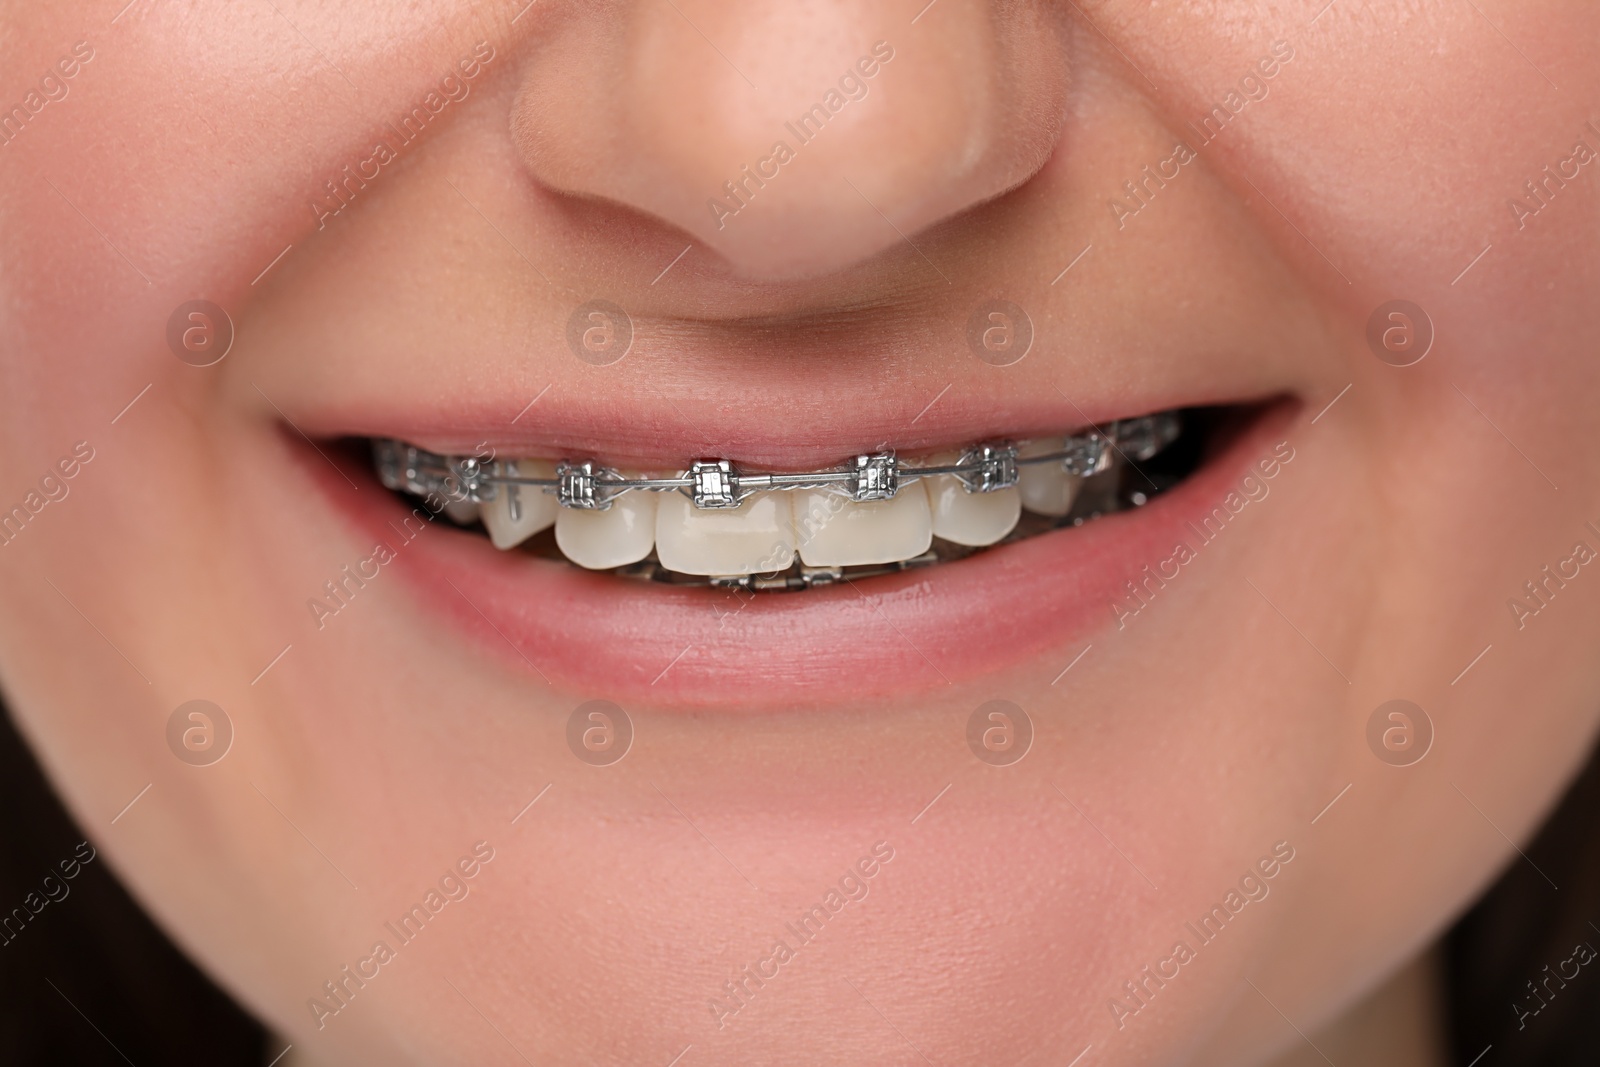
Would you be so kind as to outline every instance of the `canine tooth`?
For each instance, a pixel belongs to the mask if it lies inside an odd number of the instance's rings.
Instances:
[[[448,517],[457,524],[463,526],[468,526],[477,521],[480,515],[480,504],[469,500],[451,500],[446,502],[443,510]]]
[[[824,567],[881,564],[913,558],[928,550],[933,533],[932,518],[926,494],[910,484],[890,500],[856,503],[837,494],[813,491],[793,492],[794,519],[801,561],[807,566]]]
[[[1019,488],[1022,507],[1036,514],[1055,517],[1065,516],[1070,512],[1082,479],[1065,471],[1059,463],[1019,465]],[[1048,438],[1024,443],[1019,448],[1019,458],[1037,456],[1061,451],[1064,446],[1064,438]]]
[[[635,491],[620,494],[612,500],[610,509],[588,510],[557,507],[558,514],[555,521],[555,536],[558,547],[570,561],[588,569],[607,569],[638,562],[649,555],[654,545],[658,505],[658,493]]]
[[[524,486],[515,488],[503,485],[498,488],[494,499],[479,506],[480,516],[496,548],[509,549],[556,522],[559,505],[554,495],[545,493],[540,488]],[[554,478],[556,466],[550,461],[523,459],[510,464],[518,476],[532,478]],[[513,494],[519,502],[520,515],[514,521],[510,511]]]
[[[1021,496],[1016,486],[988,493],[969,492],[961,481],[953,475],[938,475],[924,480],[931,511],[933,534],[953,543],[968,546],[985,546],[997,542],[1010,533],[1020,518]],[[942,466],[954,464],[960,455],[952,452],[929,457],[925,465]]]
[[[681,492],[662,493],[656,517],[655,538],[657,557],[664,568],[684,574],[729,576],[774,572],[792,565],[796,540],[788,492],[759,492],[746,499],[735,509],[699,509]]]

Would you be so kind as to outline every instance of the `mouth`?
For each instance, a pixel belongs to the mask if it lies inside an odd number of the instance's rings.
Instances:
[[[980,684],[1021,666],[1054,676],[1097,630],[1121,628],[1115,607],[1143,566],[1163,560],[1271,448],[1300,405],[1292,399],[1156,411],[1051,437],[897,454],[891,463],[856,457],[824,470],[772,471],[716,459],[609,467],[582,455],[425,451],[392,438],[343,438],[345,457],[372,456],[374,493],[355,491],[308,447],[300,450],[301,465],[343,514],[375,542],[388,546],[434,622],[476,638],[478,651],[511,672],[582,699],[601,697],[639,706],[753,712],[913,698],[932,689]]]
[[[797,591],[941,564],[1148,502],[1190,473],[1215,412],[1160,412],[1070,434],[1019,441],[999,440],[903,458],[891,450],[859,455],[833,467],[811,471],[751,471],[728,460],[698,460],[668,471],[621,470],[588,460],[436,454],[388,437],[369,441],[377,475],[386,488],[421,500],[429,511],[485,535],[495,548],[556,560],[615,576],[670,584],[759,591]],[[1186,420],[1192,429],[1188,439],[1151,472],[1142,468],[1182,439]]]

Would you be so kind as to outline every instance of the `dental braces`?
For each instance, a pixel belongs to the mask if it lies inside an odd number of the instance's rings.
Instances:
[[[555,495],[562,507],[583,510],[608,510],[617,497],[629,491],[680,492],[688,496],[698,510],[732,510],[756,492],[805,490],[837,492],[858,503],[891,500],[902,487],[922,479],[948,474],[957,478],[968,492],[989,493],[1017,486],[1020,467],[1056,464],[1068,474],[1087,477],[1109,470],[1115,452],[1135,462],[1149,459],[1178,437],[1181,426],[1177,412],[1166,412],[1111,422],[1067,438],[1060,449],[1036,456],[1021,456],[1014,441],[983,442],[966,448],[953,465],[905,466],[892,450],[858,455],[845,464],[819,471],[792,473],[757,473],[744,471],[725,458],[692,462],[685,474],[664,478],[625,478],[618,470],[589,461],[559,461],[554,478],[524,477],[510,462],[432,453],[393,439],[375,439],[373,446],[378,475],[387,488],[424,496],[439,493],[453,501],[492,502],[503,487],[507,491],[512,521],[520,520],[520,492],[524,487]]]

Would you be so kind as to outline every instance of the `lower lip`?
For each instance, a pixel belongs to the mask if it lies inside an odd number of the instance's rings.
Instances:
[[[1061,669],[1064,654],[1117,620],[1113,607],[1145,565],[1169,558],[1178,541],[1194,541],[1190,523],[1199,521],[1280,438],[1296,406],[1283,403],[1264,413],[1190,478],[1145,506],[929,568],[796,593],[749,593],[638,582],[585,571],[560,561],[495,550],[485,537],[437,520],[407,542],[399,531],[408,510],[390,493],[355,492],[312,454],[307,471],[365,537],[399,548],[397,564],[434,617],[444,617],[509,670],[588,698],[687,710],[776,711],[877,697],[910,698],[1029,662],[1040,662],[1041,680]]]

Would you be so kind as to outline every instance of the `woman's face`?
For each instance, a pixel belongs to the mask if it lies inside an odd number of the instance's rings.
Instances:
[[[1046,1062],[1235,1064],[1300,1039],[1425,943],[1506,863],[1587,748],[1600,704],[1600,449],[1596,449],[1600,12],[1591,4],[897,2],[892,4],[542,3],[24,5],[11,0],[0,50],[1,391],[0,670],[7,700],[83,826],[166,929],[246,1004],[308,1054],[338,1063]],[[912,458],[989,439],[1030,439],[1172,408],[1243,408],[1194,473],[1146,505],[928,568],[785,594],[639,583],[492,544],[383,488],[351,438],[394,437],[437,452],[596,461],[646,471],[719,456],[754,469],[812,470],[888,447]]]

